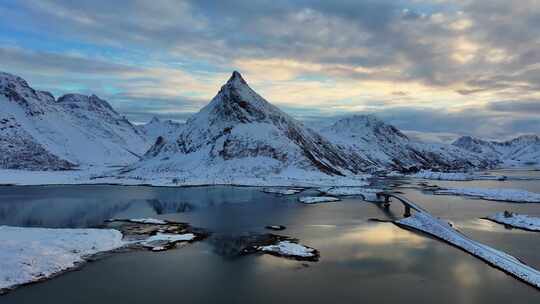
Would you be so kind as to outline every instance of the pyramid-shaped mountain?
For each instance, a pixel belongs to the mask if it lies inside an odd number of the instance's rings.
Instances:
[[[267,175],[287,175],[302,176],[303,172],[316,172],[328,175],[345,175],[365,172],[374,165],[370,162],[365,160],[354,153],[346,153],[314,131],[308,128],[268,102],[249,87],[247,83],[238,72],[234,72],[230,78],[208,105],[207,105],[187,121],[184,129],[176,141],[170,143],[160,139],[147,154],[145,160],[137,167],[156,172],[184,173],[182,175],[190,175],[202,172],[227,176],[263,177]]]

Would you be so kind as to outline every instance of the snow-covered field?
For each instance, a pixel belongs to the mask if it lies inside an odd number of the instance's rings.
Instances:
[[[540,203],[540,194],[518,189],[489,188],[445,188],[434,191],[434,193],[438,195],[461,195],[474,197],[488,200],[501,201],[505,201],[523,203]]]
[[[110,229],[62,229],[28,228],[0,226],[0,290],[11,288],[20,285],[45,279],[75,267],[90,256],[102,252],[113,250],[126,244],[122,240],[122,235],[119,231]]]
[[[299,200],[299,202],[306,204],[312,204],[328,202],[333,202],[340,201],[340,199],[335,197],[327,196],[311,196],[309,197],[301,197],[297,200]]]
[[[424,212],[416,212],[413,216],[399,220],[395,222],[398,225],[415,229],[434,236],[447,242],[471,254],[504,271],[540,289],[540,271],[537,270],[521,262],[516,258],[505,253],[470,239],[453,228],[448,224]]]
[[[534,217],[522,214],[507,212],[508,213],[501,212],[488,217],[486,219],[505,225],[526,230],[535,231],[540,231],[540,217]]]

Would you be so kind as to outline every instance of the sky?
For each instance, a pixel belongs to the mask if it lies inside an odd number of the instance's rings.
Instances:
[[[296,118],[311,123],[334,120],[352,114],[373,114],[414,136],[432,141],[449,141],[459,135],[470,135],[495,139],[506,139],[520,134],[540,133],[540,0],[427,0],[259,1],[160,0],[146,1],[62,1],[1,0],[0,5],[0,70],[23,77],[35,88],[49,91],[58,96],[67,93],[95,94],[107,100],[121,113],[137,124],[155,117],[183,121],[208,103],[234,70],[240,71],[251,87],[268,100]]]

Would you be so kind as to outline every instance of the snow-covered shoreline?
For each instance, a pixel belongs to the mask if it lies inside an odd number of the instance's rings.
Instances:
[[[112,229],[61,229],[39,228],[28,228],[4,226],[0,226],[0,292],[11,289],[17,286],[43,280],[54,276],[77,267],[94,255],[120,248],[126,244],[122,239],[122,235],[119,231]]]
[[[483,199],[487,200],[500,201],[514,202],[519,203],[540,203],[540,194],[518,189],[510,189],[488,188],[442,188],[434,191],[434,194],[439,195],[460,195]]]
[[[330,186],[349,186],[354,187],[368,185],[367,179],[373,177],[367,174],[342,177],[338,176],[333,177],[327,176],[306,176],[305,178],[282,176],[272,176],[257,178],[226,177],[178,179],[172,176],[157,176],[149,178],[134,178],[115,176],[111,174],[111,168],[86,168],[82,170],[56,171],[33,171],[4,169],[0,169],[0,185],[32,186],[45,185],[112,185],[135,186],[174,187],[217,186],[274,187],[304,188]]]
[[[535,231],[540,232],[540,217],[534,217],[526,215],[509,212],[501,212],[485,218],[484,219],[492,221],[503,225],[525,230],[531,231]]]

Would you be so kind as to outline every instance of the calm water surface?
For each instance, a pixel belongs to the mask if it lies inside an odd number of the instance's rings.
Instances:
[[[470,255],[431,238],[401,229],[389,223],[369,222],[370,218],[400,217],[403,210],[396,204],[391,207],[392,214],[385,213],[376,205],[356,199],[347,199],[341,202],[315,205],[303,205],[296,202],[297,196],[279,196],[263,193],[254,188],[238,187],[211,187],[171,188],[104,186],[40,186],[36,187],[0,187],[0,224],[43,227],[98,227],[106,219],[113,217],[153,217],[190,222],[194,226],[207,228],[215,234],[208,240],[161,253],[142,251],[115,254],[48,281],[20,288],[0,298],[0,303],[276,303],[460,303],[540,303],[540,292],[488,266]],[[477,218],[507,210],[540,216],[540,205],[503,203],[452,196],[434,196],[413,187],[403,187],[401,192],[436,215],[452,221],[464,233],[475,239],[519,257],[532,266],[540,269],[540,234],[509,229]],[[234,238],[247,232],[265,233],[264,226],[270,224],[286,225],[287,229],[279,233],[297,238],[302,243],[321,250],[321,260],[315,263],[299,262],[265,255],[236,258],[228,254],[235,245]],[[540,192],[540,181],[523,181],[435,182],[429,183],[451,186],[506,187]],[[538,172],[520,172],[519,174],[539,175]]]

